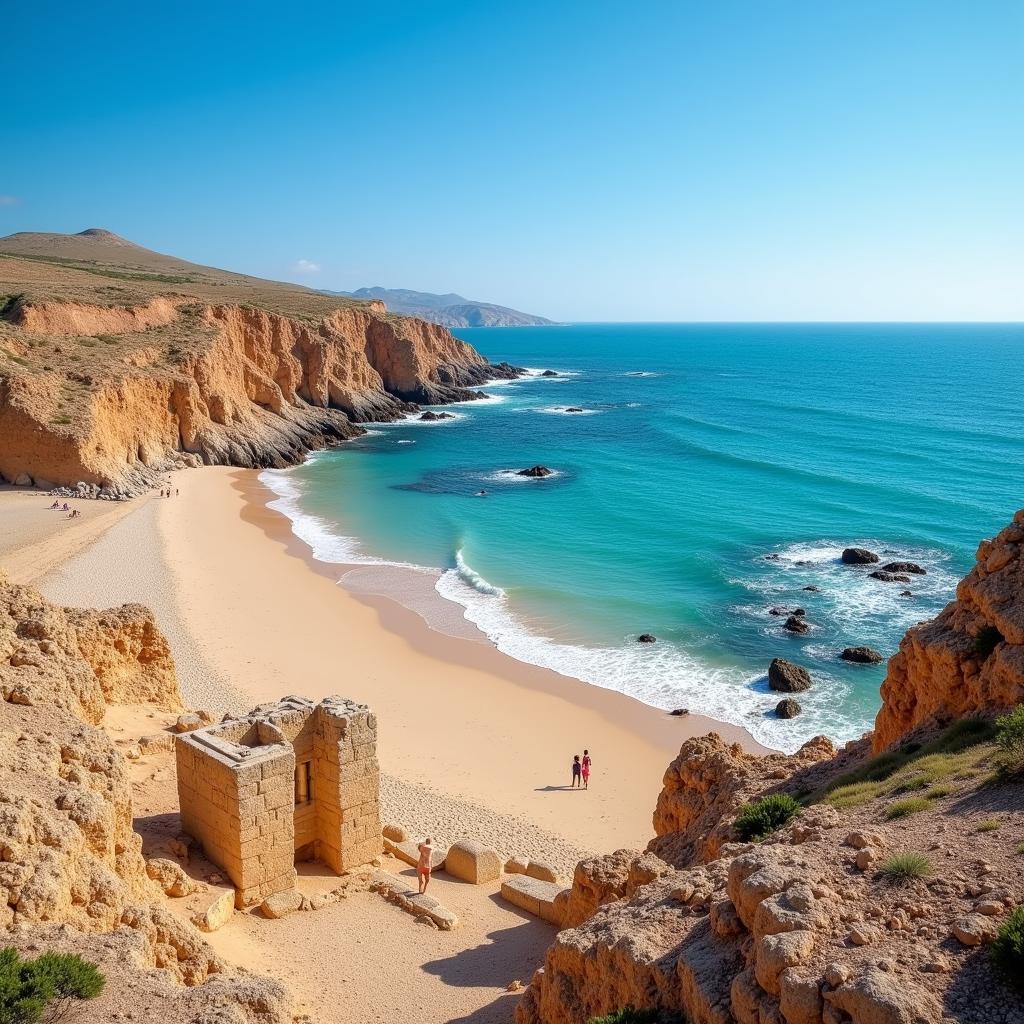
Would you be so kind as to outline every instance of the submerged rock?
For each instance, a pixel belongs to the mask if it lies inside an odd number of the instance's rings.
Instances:
[[[645,633],[638,636],[637,642],[642,643],[650,644],[656,642],[657,638],[653,635],[649,633]]]
[[[844,564],[854,564],[852,565],[878,563],[880,559],[877,554],[867,549],[855,547],[845,549],[842,553],[841,560]]]
[[[881,566],[882,570],[894,573],[906,573],[918,575],[926,575],[928,571],[916,563],[908,561],[893,561]]]
[[[840,656],[842,660],[855,663],[868,664],[878,664],[884,660],[882,655],[870,647],[861,645],[859,646],[848,647],[843,650]]]
[[[821,588],[817,586],[812,584],[813,585],[808,585],[801,588],[805,591],[812,592],[820,592]]]
[[[517,475],[535,478],[541,478],[549,476],[553,474],[554,471],[542,465],[536,465],[527,469],[517,471]]]
[[[580,407],[567,407],[565,410],[566,413],[580,413],[584,412],[584,409]]]
[[[910,578],[907,574],[893,572],[885,570],[876,570],[868,574],[873,578],[883,582],[896,582],[905,583],[910,582]]]
[[[558,372],[548,369],[543,371],[540,375],[542,377],[556,377],[560,376]]]
[[[770,689],[781,692],[800,692],[810,688],[812,680],[807,670],[801,666],[781,658],[774,658],[770,664],[768,670],[768,678]]]
[[[777,717],[784,719],[790,719],[795,717],[801,713],[802,709],[799,703],[795,700],[791,698],[785,698],[776,705],[775,712]]]

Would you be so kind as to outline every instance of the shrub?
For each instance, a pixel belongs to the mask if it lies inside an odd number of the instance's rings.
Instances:
[[[1000,827],[1000,823],[996,820],[991,819],[980,822],[975,829],[979,832],[988,832],[997,831]]]
[[[74,954],[47,953],[30,960],[22,960],[15,948],[0,949],[0,1020],[5,1024],[36,1024],[41,1021],[50,1022],[58,1021],[68,1013],[75,1001],[96,998],[102,991],[106,981],[95,965]]]
[[[1017,907],[1009,916],[999,929],[991,948],[991,955],[994,966],[1008,983],[1024,993],[1024,907]]]
[[[892,820],[904,817],[930,808],[930,802],[927,798],[917,797],[898,801],[889,806],[885,812],[886,819]]]
[[[928,877],[932,871],[932,865],[928,857],[922,854],[910,852],[906,852],[892,855],[880,867],[878,872],[879,876],[893,882],[901,882]]]
[[[645,1010],[638,1010],[630,1006],[628,1006],[618,1011],[601,1017],[590,1018],[589,1024],[656,1024],[658,1017],[657,1011],[649,1009]]]
[[[772,794],[745,805],[741,808],[734,827],[742,841],[753,841],[762,839],[782,826],[795,816],[801,809],[799,804],[790,794]]]
[[[995,739],[998,750],[998,765],[1000,773],[1004,775],[1018,774],[1024,772],[1024,703],[1008,714],[997,718]]]

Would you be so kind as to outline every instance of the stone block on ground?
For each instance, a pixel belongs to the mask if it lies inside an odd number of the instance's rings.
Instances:
[[[560,928],[563,926],[564,916],[570,890],[557,883],[538,879],[527,875],[515,875],[502,882],[501,889],[502,898],[520,909],[539,917]]]
[[[297,889],[291,889],[275,893],[267,897],[260,906],[260,910],[264,917],[272,919],[278,919],[302,909],[303,897]]]
[[[526,874],[528,863],[527,859],[519,856],[515,856],[508,859],[503,867],[506,874]]]
[[[398,843],[409,841],[409,836],[405,828],[399,825],[393,824],[387,824],[383,826],[382,834],[385,839]]]
[[[157,733],[145,735],[140,738],[138,742],[139,749],[143,755],[147,755],[171,751],[174,747],[174,738],[171,733],[163,732],[157,732]]]
[[[410,889],[407,880],[389,874],[383,871],[375,871],[373,877],[371,888],[402,909],[416,917],[426,916],[440,930],[449,931],[458,925],[458,917],[451,911],[429,894],[420,894]]]
[[[192,921],[201,931],[210,932],[217,930],[229,921],[235,910],[235,894],[233,890],[227,890],[216,897],[208,907],[193,916]]]
[[[551,866],[543,862],[530,860],[527,865],[526,872],[528,876],[539,880],[554,883],[559,881],[557,873]]]
[[[461,840],[450,846],[445,859],[445,869],[447,873],[459,879],[476,884],[484,884],[499,879],[502,873],[502,862],[496,851],[472,840]]]
[[[416,866],[419,859],[418,843],[414,841],[396,842],[385,838],[383,843],[385,851],[411,865]],[[444,867],[446,852],[435,848],[431,858],[431,870],[438,870]]]

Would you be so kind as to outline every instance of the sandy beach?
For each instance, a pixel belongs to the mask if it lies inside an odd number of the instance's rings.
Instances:
[[[382,816],[443,845],[464,837],[482,840],[503,853],[548,861],[568,879],[577,860],[592,853],[643,847],[652,836],[651,815],[665,769],[686,737],[714,730],[759,750],[744,732],[698,716],[672,717],[624,696],[506,658],[468,623],[441,633],[393,597],[365,592],[372,570],[357,568],[358,594],[337,583],[350,567],[315,562],[282,515],[265,506],[271,496],[252,471],[208,469],[177,474],[180,496],[123,503],[80,502],[84,517],[70,522],[47,510],[45,495],[10,490],[0,494],[3,540],[0,562],[19,581],[34,582],[51,601],[99,608],[134,600],[151,606],[172,647],[184,699],[189,706],[237,712],[293,692],[316,698],[335,692],[370,704],[378,714]],[[366,892],[299,921],[263,923],[245,913],[211,939],[227,960],[269,970],[303,994],[303,1006],[322,1020],[389,1019],[415,1005],[423,1020],[501,1021],[511,1015],[504,987],[539,966],[553,930],[500,902],[496,886],[469,887],[440,878],[436,894],[457,911],[464,925],[456,933],[427,933],[402,912]],[[147,854],[159,854],[162,838],[153,825],[176,820],[173,757],[160,754],[135,764],[137,828],[145,837]],[[569,790],[571,756],[587,747],[595,765],[589,791]],[[364,942],[359,936],[380,927],[413,930],[417,941],[389,946]],[[340,942],[358,966],[322,980]],[[386,983],[397,957],[410,989],[398,994]],[[331,882],[314,869],[299,882],[310,895]],[[135,735],[120,715],[108,723],[127,745]],[[438,611],[422,593],[409,602],[433,620]],[[288,952],[303,936],[311,953],[298,959]],[[381,578],[381,590],[396,592],[394,575]],[[174,908],[185,914],[197,897]],[[404,866],[385,862],[397,874]]]

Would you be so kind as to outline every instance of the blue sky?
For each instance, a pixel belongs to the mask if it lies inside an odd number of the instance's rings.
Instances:
[[[404,4],[43,3],[10,5],[5,13],[4,143],[0,166],[0,232],[106,227],[155,250],[250,273],[338,290],[376,284],[463,293],[565,320],[794,319],[1024,319],[1024,4],[1017,2],[801,2],[516,2]]]

